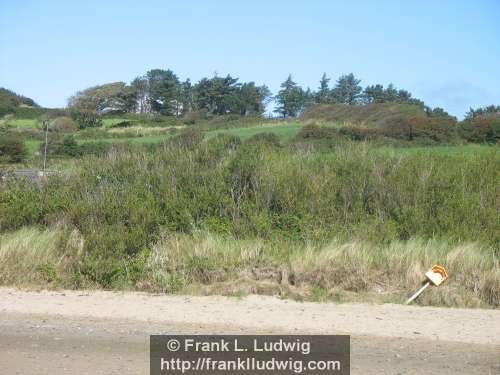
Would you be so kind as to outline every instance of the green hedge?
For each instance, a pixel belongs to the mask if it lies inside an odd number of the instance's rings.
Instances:
[[[359,238],[381,243],[415,237],[476,241],[500,247],[498,185],[500,178],[500,154],[495,150],[479,155],[460,156],[414,155],[391,157],[370,153],[365,146],[340,145],[333,154],[297,152],[265,142],[255,141],[239,144],[230,137],[224,136],[203,141],[191,132],[152,151],[115,151],[103,158],[85,157],[80,172],[71,177],[53,177],[42,187],[14,181],[0,188],[0,231],[13,230],[29,224],[48,226],[63,222],[79,231],[85,240],[86,261],[82,269],[86,276],[105,286],[120,268],[120,260],[147,250],[163,231],[189,233],[198,228],[242,238],[283,238],[304,242],[323,242],[334,238]]]

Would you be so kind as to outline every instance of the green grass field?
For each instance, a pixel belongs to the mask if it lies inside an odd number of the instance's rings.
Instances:
[[[31,128],[36,129],[40,129],[40,126],[38,120],[34,119],[14,118],[10,119],[9,118],[6,122],[7,125],[15,128],[24,129]]]
[[[295,123],[288,123],[281,125],[276,125],[268,126],[264,125],[254,126],[243,128],[228,129],[211,131],[208,136],[214,136],[217,134],[227,134],[239,136],[243,140],[247,139],[257,134],[266,132],[273,133],[279,136],[282,141],[287,141],[294,137],[300,130],[303,126],[303,124],[293,122]]]
[[[25,142],[25,144],[26,148],[29,155],[32,156],[34,155],[36,151],[38,151],[41,141],[33,140],[29,140]]]
[[[407,156],[419,154],[447,156],[470,156],[492,152],[498,152],[498,147],[485,145],[470,144],[468,145],[433,146],[398,147],[384,146],[374,146],[369,149],[370,153],[392,157],[399,156]],[[245,127],[237,127],[225,129],[208,129],[205,136],[210,139],[218,134],[227,134],[237,136],[244,141],[259,133],[275,133],[284,144],[294,138],[304,125],[309,122],[294,121],[277,123],[273,122],[256,124],[251,122]],[[179,133],[168,133],[160,134],[147,134],[134,136],[114,137],[99,137],[87,139],[80,139],[78,133],[75,134],[78,144],[97,142],[104,142],[114,144],[126,144],[149,145],[160,144]],[[19,118],[6,118],[5,123],[21,133],[25,130],[34,129],[40,129],[39,121],[35,119]],[[42,141],[40,140],[27,139],[25,143],[29,158],[33,161]],[[128,119],[121,117],[104,118],[102,129],[106,130],[114,125]],[[322,122],[321,126],[338,127],[339,123]],[[328,152],[329,156],[333,156],[332,152]]]
[[[485,145],[469,144],[471,145],[431,146],[425,147],[421,146],[417,147],[396,147],[384,146],[371,148],[371,152],[392,156],[423,154],[446,155],[450,156],[459,155],[472,155],[494,151],[497,152],[498,147]],[[238,128],[211,130],[206,133],[206,137],[210,138],[220,134],[228,134],[237,136],[244,140],[260,133],[274,133],[284,142],[291,140],[300,130],[305,124],[298,122],[291,122],[291,123],[251,126]],[[146,145],[151,144],[159,144],[171,138],[174,134],[157,134],[133,137],[82,139],[77,139],[79,144],[95,142],[103,142],[117,144],[121,144],[125,143]],[[28,119],[11,119],[8,123],[21,129],[38,126],[36,120]],[[32,158],[40,146],[41,141],[35,140],[27,140],[25,143],[29,154]],[[104,128],[108,127],[125,120],[122,118],[109,118],[104,120]]]

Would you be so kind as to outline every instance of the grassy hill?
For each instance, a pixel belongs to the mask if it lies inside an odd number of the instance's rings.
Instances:
[[[33,99],[17,94],[14,92],[5,88],[0,87],[0,117],[10,113],[15,113],[17,108],[37,108],[39,107]]]
[[[423,108],[417,105],[410,104],[390,103],[374,103],[366,105],[326,104],[322,104],[314,106],[308,109],[301,117],[305,120],[312,120],[328,122],[335,122],[347,125],[357,125],[383,127],[396,121],[407,120],[417,117],[425,118],[427,115]]]
[[[394,103],[373,103],[364,105],[325,104],[311,107],[302,116],[303,121],[315,124],[334,123],[340,129],[339,133],[352,140],[363,140],[388,139],[406,142],[424,144],[448,144],[460,142],[460,134],[457,120],[439,108],[433,110],[412,104]],[[315,131],[314,129],[308,129],[308,132]]]

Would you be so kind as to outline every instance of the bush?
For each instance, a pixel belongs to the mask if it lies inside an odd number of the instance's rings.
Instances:
[[[236,136],[222,133],[223,134],[217,134],[215,137],[207,139],[198,149],[197,156],[197,161],[201,164],[207,165],[209,167],[214,166],[230,153],[237,149],[241,142],[240,138]]]
[[[339,138],[340,135],[338,130],[334,128],[330,127],[321,127],[315,124],[310,124],[303,127],[296,136],[296,140],[317,140],[332,139]]]
[[[105,142],[86,142],[79,145],[73,135],[60,136],[62,135],[55,133],[48,136],[47,154],[54,157],[55,156],[62,157],[64,156],[75,157],[87,155],[92,155],[101,156],[110,150],[110,144]],[[43,155],[45,148],[45,144],[43,141],[39,147],[39,152]]]
[[[242,143],[240,138],[235,135],[220,133],[206,141],[207,148],[214,150],[215,155],[220,155],[223,151],[234,150]]]
[[[461,136],[468,142],[481,143],[490,143],[494,144],[500,142],[500,114],[492,114],[488,115],[480,115],[464,121],[460,126],[459,131]]]
[[[408,142],[415,142],[450,143],[458,139],[456,120],[449,116],[417,116],[409,118],[396,117],[383,126],[380,130],[380,134],[386,137],[392,138]]]
[[[77,125],[73,119],[69,117],[63,116],[65,117],[56,117],[52,122],[49,128],[50,131],[58,132],[63,133],[75,132],[78,129]]]
[[[355,141],[360,141],[373,140],[383,137],[382,133],[379,129],[373,128],[368,128],[349,126],[347,126],[340,129],[339,133],[343,135],[349,139]]]
[[[179,135],[172,138],[171,142],[183,148],[192,149],[199,145],[203,140],[203,133],[201,130],[193,128],[189,128],[182,131]]]
[[[9,114],[10,114],[14,113],[15,109],[14,107],[6,104],[0,103],[0,117],[3,117]]]
[[[63,151],[63,143],[64,137],[60,134],[56,133],[48,134],[47,141],[47,156],[59,156],[64,155]],[[39,144],[39,153],[43,155],[45,151],[45,139]]]
[[[336,128],[324,126],[320,126],[314,123],[309,123],[300,130],[294,138],[292,143],[291,148],[297,151],[310,151],[315,150],[317,151],[322,150],[325,152],[330,152],[342,143],[344,143],[346,138]]]
[[[391,103],[371,103],[366,105],[354,105],[332,104],[317,105],[312,107],[303,115],[303,119],[326,121],[341,123],[345,126],[339,130],[341,134],[352,140],[370,140],[382,138],[391,138],[405,142],[434,143],[451,143],[458,140],[457,125],[456,119],[439,108],[430,111],[419,105],[413,104]]]
[[[3,160],[8,162],[17,163],[21,162],[25,159],[27,155],[27,151],[23,140],[21,137],[13,135],[5,135],[0,133],[0,161]]]
[[[71,115],[72,119],[77,123],[80,129],[99,127],[102,125],[102,118],[100,114],[96,112],[92,111],[82,110],[72,110]]]
[[[187,125],[193,125],[199,121],[203,119],[206,119],[207,115],[207,111],[194,111],[186,113],[183,117],[183,123]]]
[[[114,124],[108,128],[124,128],[129,127],[135,125],[136,122],[132,120],[125,120]]]
[[[74,157],[78,156],[80,153],[79,147],[74,137],[75,136],[70,135],[64,137],[61,148],[62,154]]]
[[[78,146],[78,151],[79,155],[87,155],[102,156],[106,154],[111,148],[111,144],[106,142],[100,141],[96,141],[98,142],[87,142],[83,143]]]
[[[265,143],[273,146],[278,147],[281,145],[279,136],[274,133],[268,132],[262,132],[264,133],[259,133],[254,135],[248,139],[247,138],[246,143]]]
[[[427,139],[440,144],[446,143],[450,143],[454,142],[458,140],[458,129],[457,125],[456,120],[450,117],[431,117],[422,123],[417,129],[417,138],[423,139]]]
[[[476,155],[441,156],[427,153],[399,155],[395,158],[370,151],[369,146],[347,143],[336,148],[335,153],[299,153],[263,142],[245,142],[238,147],[232,137],[224,136],[198,142],[201,137],[195,133],[184,133],[183,140],[164,144],[156,150],[145,152],[139,149],[114,149],[103,157],[82,157],[81,167],[70,178],[51,177],[40,186],[13,181],[0,187],[0,231],[13,230],[26,226],[48,226],[62,222],[79,232],[83,239],[81,271],[85,279],[107,286],[114,285],[131,269],[138,255],[147,252],[163,232],[193,233],[201,229],[241,239],[275,239],[305,243],[326,243],[332,240],[365,240],[379,244],[415,238],[466,241],[490,245],[497,249],[499,245],[497,188],[500,170],[500,155],[496,150]],[[97,143],[86,143],[80,147],[96,147]],[[255,248],[256,254],[264,250]]]

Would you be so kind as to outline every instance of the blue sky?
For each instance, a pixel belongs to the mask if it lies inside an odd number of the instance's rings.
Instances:
[[[116,81],[128,82],[152,68],[171,68],[182,79],[189,77],[194,81],[217,72],[220,76],[230,73],[242,80],[267,84],[274,93],[290,72],[301,86],[315,89],[323,72],[334,78],[343,73],[352,72],[361,79],[363,85],[393,82],[397,87],[406,89],[432,106],[440,106],[461,118],[469,107],[500,103],[500,0],[459,1],[292,1],[251,0],[243,1],[147,1],[110,0],[106,1],[60,1],[0,0],[0,85],[32,98],[42,105],[50,107],[66,106],[66,99],[78,90],[97,84]]]

